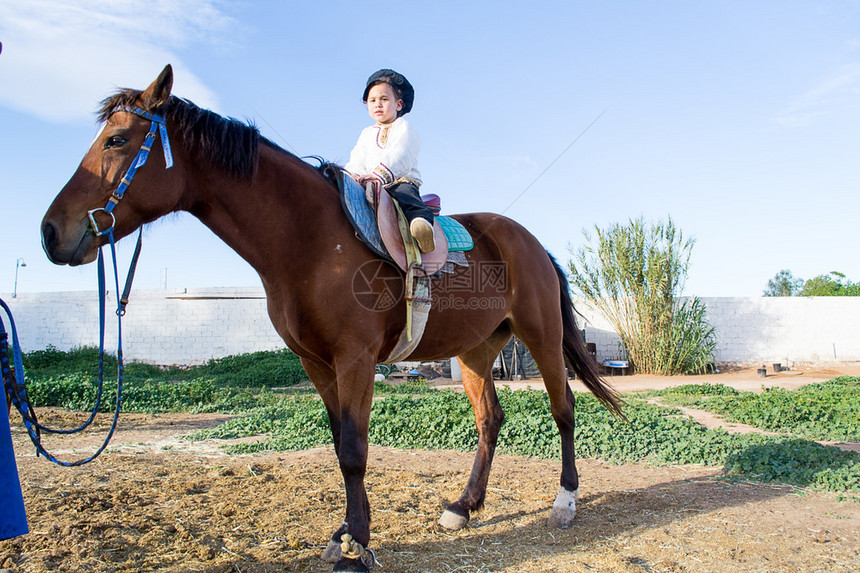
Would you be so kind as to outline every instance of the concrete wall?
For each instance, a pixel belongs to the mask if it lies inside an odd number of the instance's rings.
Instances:
[[[268,319],[264,291],[260,287],[134,291],[123,324],[123,344],[126,357],[159,364],[198,364],[214,357],[285,347]],[[780,362],[786,364],[860,362],[860,297],[791,297],[783,298],[752,297],[748,298],[704,298],[710,322],[717,328],[717,361],[745,364]],[[17,299],[1,295],[11,308],[17,324],[24,351],[39,350],[51,345],[61,350],[98,343],[98,302],[96,292],[19,294]],[[575,306],[585,317],[579,324],[585,328],[587,341],[596,343],[598,359],[612,358],[619,354],[618,338],[607,321],[582,301],[575,301]],[[112,316],[115,305],[109,302],[106,346],[116,348],[116,323]]]
[[[200,364],[209,359],[247,352],[283,348],[284,344],[275,331],[268,317],[264,292],[261,288],[239,288],[152,290],[133,291],[127,312],[122,321],[124,354],[126,358],[161,364]],[[96,292],[63,292],[53,293],[19,294],[17,299],[2,296],[13,312],[22,348],[26,351],[43,349],[50,345],[62,350],[88,345],[98,346],[99,326],[98,296]],[[106,348],[115,351],[117,334],[114,299],[107,302]]]
[[[749,365],[779,362],[785,365],[803,364],[851,363],[860,361],[860,297],[706,297],[701,299],[707,308],[708,321],[715,327],[717,340],[716,359],[718,363],[732,363]],[[598,358],[613,358],[619,354],[619,339],[609,322],[580,299],[574,305],[587,318],[584,322],[587,341],[596,343]]]

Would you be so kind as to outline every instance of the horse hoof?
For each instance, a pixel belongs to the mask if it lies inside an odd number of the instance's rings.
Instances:
[[[340,559],[335,565],[333,569],[333,573],[350,572],[363,572],[365,573],[369,571],[367,567],[359,559]]]
[[[450,510],[445,510],[438,523],[443,527],[450,530],[459,530],[465,527],[469,520],[468,516],[462,516]]]
[[[341,544],[334,541],[330,540],[327,546],[323,552],[321,556],[322,560],[329,563],[336,563],[341,560],[342,555]]]
[[[570,527],[576,514],[576,501],[578,497],[578,490],[571,491],[561,488],[555,501],[548,521],[548,528],[565,529]]]
[[[568,510],[556,508],[554,507],[548,520],[548,527],[556,529],[566,529],[571,526],[576,513],[575,510]]]

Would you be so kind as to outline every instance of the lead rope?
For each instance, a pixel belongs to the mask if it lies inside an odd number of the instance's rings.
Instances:
[[[64,462],[57,459],[42,447],[40,431],[61,434],[77,433],[88,427],[94,420],[100,407],[103,390],[104,372],[105,301],[106,297],[103,245],[99,247],[98,258],[99,302],[100,323],[97,396],[93,410],[88,419],[78,428],[68,430],[45,427],[38,422],[33,408],[27,395],[19,342],[11,312],[5,302],[0,301],[9,318],[13,337],[14,369],[9,367],[8,346],[6,342],[5,329],[0,320],[0,358],[4,388],[10,403],[19,411],[29,435],[37,450],[37,455],[42,455],[54,463],[64,466],[78,466],[92,461],[106,448],[116,428],[121,408],[122,387],[124,367],[122,347],[122,327],[121,320],[128,302],[133,279],[142,244],[142,228],[139,229],[138,239],[129,269],[124,289],[120,295],[114,232],[116,218],[113,211],[123,197],[138,169],[145,165],[157,135],[160,136],[166,170],[174,164],[165,121],[163,116],[132,106],[121,106],[114,108],[113,113],[122,111],[135,114],[150,121],[149,130],[125,174],[104,207],[87,211],[92,232],[98,237],[107,235],[112,257],[115,290],[117,301],[117,393],[113,419],[104,443],[92,456],[72,462]],[[95,215],[101,211],[110,217],[111,226],[100,231]]]
[[[117,301],[117,393],[112,423],[102,445],[89,457],[70,462],[59,460],[44,448],[41,442],[41,432],[60,434],[74,434],[86,429],[94,420],[100,407],[104,383],[104,348],[106,313],[106,289],[104,257],[101,247],[98,254],[99,306],[100,322],[98,372],[98,384],[95,404],[89,418],[79,427],[72,429],[58,429],[45,426],[38,422],[34,409],[27,393],[20,344],[15,323],[11,311],[5,302],[0,299],[0,304],[8,316],[12,338],[13,362],[11,366],[8,354],[8,336],[2,320],[0,320],[0,362],[5,390],[10,402],[21,415],[28,434],[36,449],[37,453],[52,462],[65,467],[75,467],[91,462],[105,450],[116,429],[121,409],[124,364],[122,346],[122,327],[121,320],[124,313],[142,243],[142,234],[139,233],[138,240],[122,296],[120,296],[115,244],[113,232],[108,233],[113,265],[114,284]]]

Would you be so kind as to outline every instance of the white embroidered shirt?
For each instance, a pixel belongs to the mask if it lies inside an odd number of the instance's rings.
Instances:
[[[349,173],[360,176],[373,174],[379,177],[386,185],[403,177],[421,185],[420,173],[417,167],[417,159],[420,148],[420,140],[417,134],[402,116],[389,124],[376,124],[363,129],[350,155],[350,159],[345,168]]]

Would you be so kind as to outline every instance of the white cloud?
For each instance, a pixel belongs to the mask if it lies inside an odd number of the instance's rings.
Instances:
[[[860,95],[860,63],[853,63],[843,67],[837,72],[806,92],[793,98],[776,118],[777,123],[790,126],[807,125],[815,119],[829,114],[845,105],[855,105]]]
[[[156,77],[166,63],[171,63],[176,71],[174,92],[206,108],[217,107],[216,97],[179,59],[178,50],[196,43],[211,43],[216,46],[226,41],[233,21],[216,8],[216,0],[4,0],[0,5],[0,42],[4,43],[0,61],[0,104],[54,122],[72,122],[91,119],[98,102],[119,87],[145,88]]]

